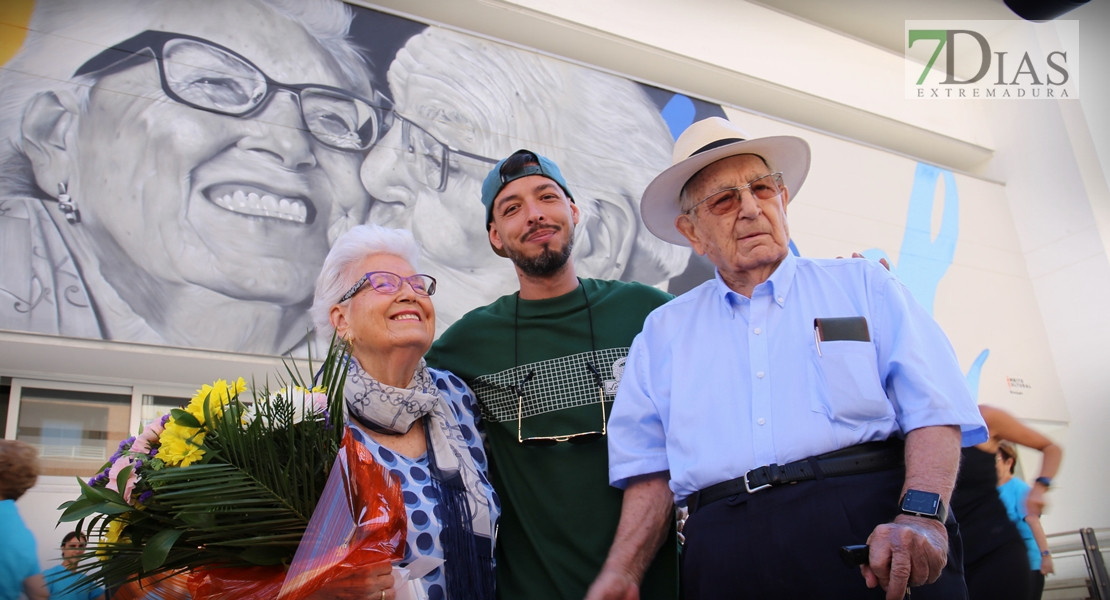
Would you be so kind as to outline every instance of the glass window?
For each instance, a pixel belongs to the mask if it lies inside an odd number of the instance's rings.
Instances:
[[[16,438],[32,444],[40,451],[41,475],[75,475],[84,477],[91,476],[117,449],[119,442],[129,436],[131,395],[124,394],[22,387],[21,391],[20,406]]]
[[[145,428],[148,424],[161,417],[170,413],[171,409],[184,407],[191,399],[187,397],[181,397],[157,395],[148,395],[144,394],[142,397],[142,403],[140,424],[141,428]]]

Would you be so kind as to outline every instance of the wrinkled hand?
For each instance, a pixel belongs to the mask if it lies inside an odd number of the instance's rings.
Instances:
[[[1050,574],[1054,574],[1054,567],[1053,560],[1051,555],[1047,555],[1042,557],[1040,572],[1046,576]]]
[[[889,263],[886,258],[880,258],[879,263],[883,266],[890,272],[890,267]],[[852,258],[865,258],[865,256],[857,252],[853,252]],[[841,255],[836,258],[843,258]]]
[[[861,566],[861,571],[869,588],[880,586],[887,592],[886,600],[902,600],[908,587],[936,582],[947,562],[948,536],[944,525],[936,520],[900,514],[892,523],[878,525],[866,541],[870,546],[870,564]]]
[[[587,591],[586,600],[639,600],[639,586],[637,581],[628,573],[614,569],[604,568]]]
[[[335,599],[340,600],[395,600],[396,592],[393,588],[394,580],[392,573],[392,565],[388,562],[365,567],[345,569],[339,577],[331,580],[309,597],[313,600]]]
[[[1040,517],[1044,510],[1046,503],[1044,496],[1044,491],[1042,487],[1035,484],[1028,494],[1026,501],[1027,514]]]

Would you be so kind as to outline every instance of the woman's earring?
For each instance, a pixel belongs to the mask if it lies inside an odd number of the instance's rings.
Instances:
[[[75,224],[80,222],[80,213],[75,203],[67,192],[67,185],[64,183],[58,183],[59,192],[57,200],[61,211],[64,215],[67,221],[71,224]]]

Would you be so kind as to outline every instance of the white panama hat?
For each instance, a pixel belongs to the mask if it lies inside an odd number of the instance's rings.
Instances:
[[[793,200],[806,178],[810,165],[810,148],[805,140],[792,136],[778,136],[750,139],[747,133],[726,119],[711,117],[694,123],[684,131],[675,144],[672,157],[672,166],[657,176],[646,188],[641,201],[641,215],[646,226],[656,237],[676,245],[689,246],[689,241],[676,229],[675,220],[680,214],[680,193],[685,184],[703,168],[723,158],[744,154],[760,155],[774,171],[781,171],[784,183],[789,192],[788,201]]]

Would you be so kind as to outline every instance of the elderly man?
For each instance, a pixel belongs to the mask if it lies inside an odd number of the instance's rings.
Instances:
[[[797,137],[751,139],[728,120],[713,118],[694,123],[676,142],[674,165],[658,176],[646,190],[642,208],[646,225],[657,236],[673,243],[689,245],[716,265],[716,277],[652,313],[632,347],[609,426],[610,480],[618,488],[645,475],[668,472],[675,501],[688,506],[684,584],[687,598],[865,598],[882,596],[899,599],[911,585],[914,598],[965,598],[957,524],[947,510],[958,467],[961,445],[982,442],[987,434],[946,336],[903,286],[880,265],[862,260],[813,260],[796,257],[788,251],[787,203],[802,185],[809,167],[809,146]],[[840,547],[866,543],[871,547],[855,555],[863,575],[843,564]]]
[[[449,369],[469,382],[482,409],[491,456],[491,477],[503,505],[497,548],[497,593],[501,599],[580,600],[584,597],[626,599],[642,584],[642,598],[673,599],[678,596],[677,547],[674,537],[673,505],[663,476],[635,477],[624,493],[607,485],[606,405],[616,395],[629,345],[650,312],[671,298],[662,291],[636,283],[579,278],[571,256],[582,213],[556,163],[529,150],[520,150],[496,164],[485,179],[481,195],[487,238],[496,255],[511,259],[521,289],[467,314],[448,329],[427,355],[428,365]]]
[[[274,354],[285,352],[305,337],[312,285],[333,238],[365,219],[370,201],[357,176],[365,152],[378,136],[381,112],[371,106],[365,64],[347,38],[351,9],[336,0],[292,3],[281,0],[210,1],[44,0],[36,3],[26,43],[0,74],[0,164],[0,236],[4,250],[0,278],[0,328],[74,336]]]
[[[441,281],[436,300],[440,332],[467,312],[516,290],[517,280],[512,264],[489,252],[482,204],[477,203],[483,178],[497,160],[523,145],[553,158],[576,187],[575,200],[583,215],[575,234],[574,262],[581,276],[659,284],[684,270],[690,250],[661,242],[643,228],[637,207],[641,193],[654,175],[667,165],[673,139],[658,110],[638,84],[574,64],[434,26],[409,40],[390,66],[388,79],[400,119],[367,156],[362,169],[362,181],[374,199],[369,221],[410,230],[421,244],[425,268]]]

